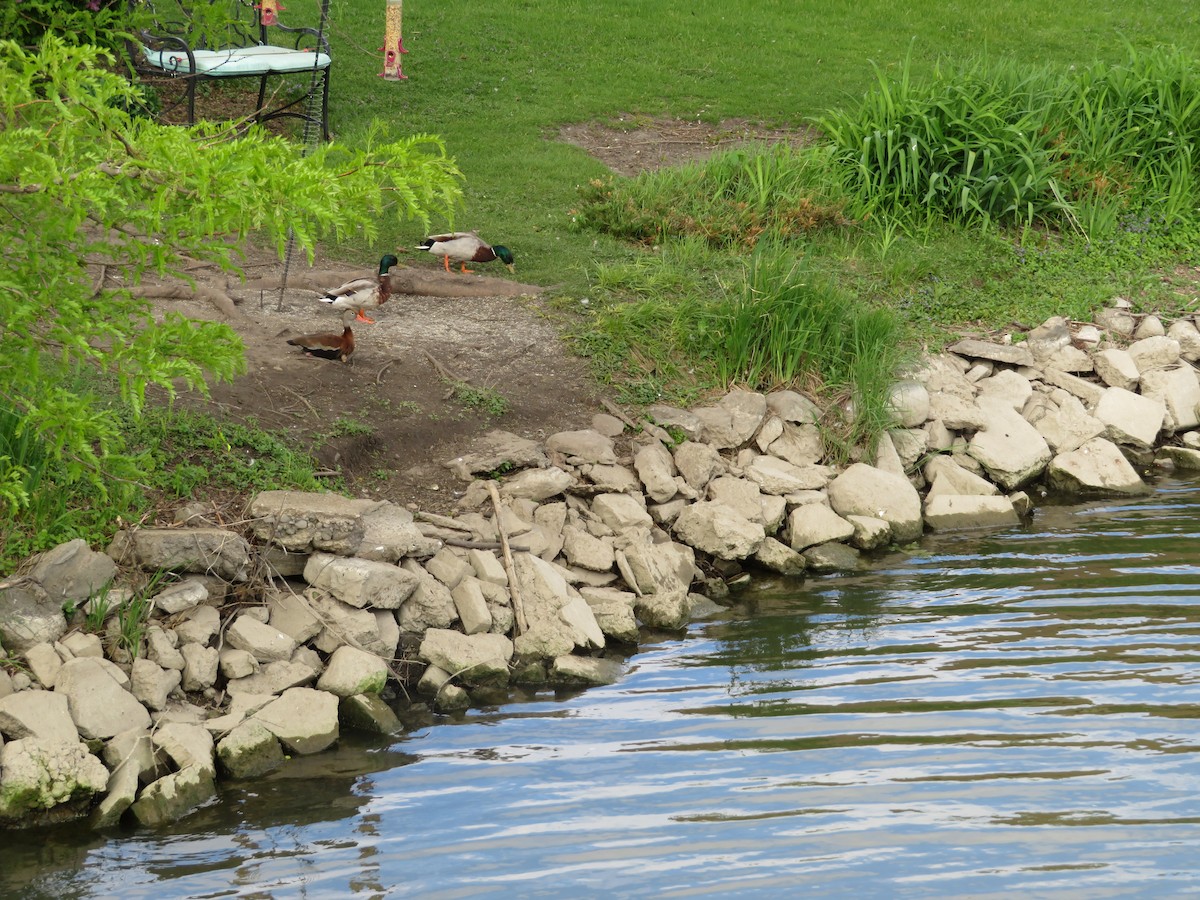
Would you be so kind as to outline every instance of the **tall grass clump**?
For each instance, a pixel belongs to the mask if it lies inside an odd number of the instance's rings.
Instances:
[[[888,401],[890,388],[905,357],[902,320],[889,309],[865,303],[814,272],[779,244],[762,244],[750,259],[742,288],[711,304],[700,332],[708,346],[706,350],[716,362],[717,375],[723,385],[737,383],[764,390],[784,386],[801,387],[830,401],[829,407],[848,412],[843,422],[827,422],[834,436],[843,439],[845,448],[871,440],[889,425]]]
[[[581,204],[575,215],[577,225],[648,245],[658,244],[673,236],[695,236],[717,248],[752,249],[760,238],[785,239],[801,237],[823,227],[846,224],[842,200],[826,174],[827,164],[820,152],[809,148],[798,150],[783,144],[722,151],[704,162],[647,172],[631,179],[593,179],[582,190]]]
[[[977,61],[949,70],[939,69],[931,80],[914,80],[907,60],[893,79],[877,70],[877,83],[857,107],[829,112],[818,121],[833,147],[834,160],[856,215],[952,220],[984,226],[1046,224],[1095,238],[1112,232],[1125,214],[1157,206],[1175,216],[1193,215],[1199,197],[1194,173],[1195,149],[1200,141],[1200,81],[1195,60],[1169,48],[1140,53],[1129,47],[1124,64],[1097,64],[1064,72]]]

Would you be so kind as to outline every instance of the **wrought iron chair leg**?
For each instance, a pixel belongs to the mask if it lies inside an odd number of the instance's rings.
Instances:
[[[328,143],[331,139],[329,124],[328,106],[329,92],[330,68],[326,67],[323,74],[321,118],[321,124],[324,140]]]
[[[255,122],[260,123],[265,120],[263,116],[266,93],[269,74],[263,74],[260,78],[260,83],[256,108],[255,117]]]

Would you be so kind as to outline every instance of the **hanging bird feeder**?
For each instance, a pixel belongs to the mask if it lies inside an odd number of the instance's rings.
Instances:
[[[381,49],[384,54],[384,69],[379,75],[387,80],[402,80],[409,77],[403,74],[401,56],[407,52],[403,45],[401,24],[402,14],[402,0],[386,0],[385,33],[384,45]]]
[[[286,9],[279,0],[261,0],[261,2],[257,7],[260,13],[260,18],[262,25],[269,27],[278,24],[278,12]]]

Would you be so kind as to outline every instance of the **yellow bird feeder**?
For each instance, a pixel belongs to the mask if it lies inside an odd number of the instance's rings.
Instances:
[[[403,73],[402,68],[401,56],[407,52],[403,45],[401,24],[402,16],[402,0],[387,0],[386,6],[384,47],[380,48],[384,54],[384,68],[380,75],[386,80],[402,80],[408,77]]]

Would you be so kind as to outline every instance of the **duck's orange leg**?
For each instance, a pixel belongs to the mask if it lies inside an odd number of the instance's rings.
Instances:
[[[470,274],[474,272],[474,270],[467,269],[465,262],[461,263],[461,272],[465,274]]]
[[[365,315],[365,310],[360,308],[357,313],[356,317],[356,321],[358,321],[371,324],[375,324],[375,320],[372,319]]]
[[[444,265],[445,271],[450,272],[450,268],[449,257],[447,254],[444,258]]]

